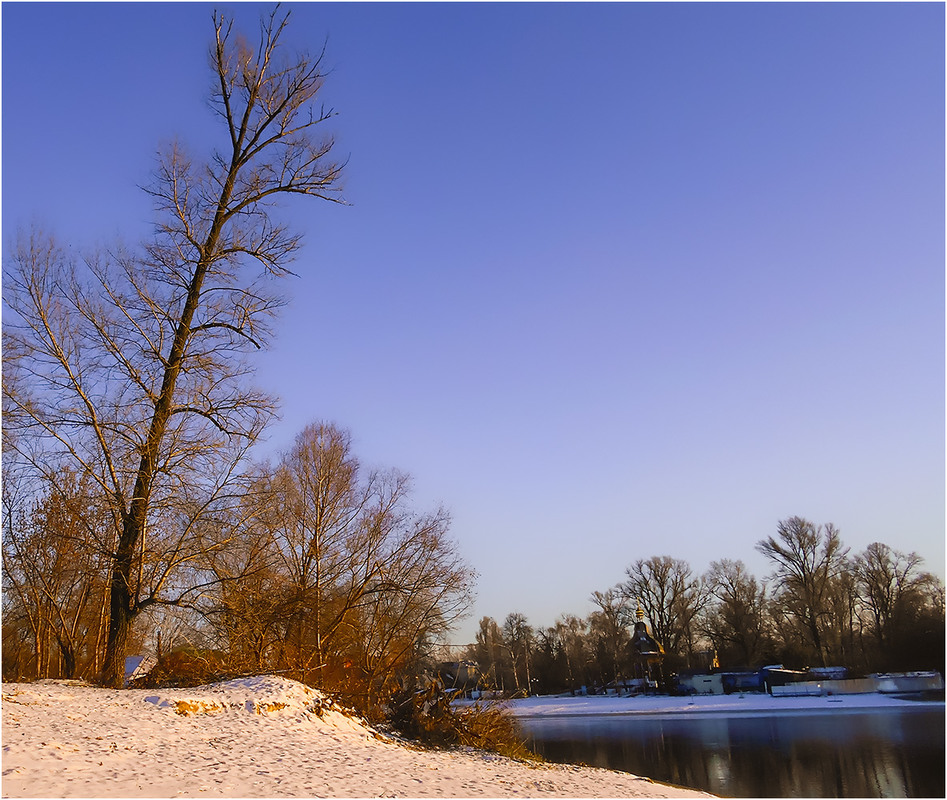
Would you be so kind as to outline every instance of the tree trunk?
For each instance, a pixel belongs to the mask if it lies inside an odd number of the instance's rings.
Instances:
[[[74,648],[71,643],[62,638],[58,641],[61,657],[61,677],[65,679],[75,679],[77,670],[77,662]]]
[[[819,630],[818,621],[810,616],[809,628],[820,664],[823,668],[827,666],[825,650]]]
[[[127,580],[127,576],[122,576],[120,567],[117,563],[113,568],[112,577],[107,640],[100,681],[104,687],[120,688],[124,686],[124,665],[128,638],[132,617]]]
[[[108,593],[103,592],[103,598],[102,603],[99,609],[99,615],[91,668],[87,673],[94,677],[101,677],[101,668],[100,663],[103,658],[103,637],[106,631],[108,619],[107,613],[108,607],[109,597]]]
[[[124,517],[122,531],[111,573],[109,631],[101,681],[104,686],[119,687],[124,684],[124,663],[127,639],[131,621],[136,613],[130,589],[133,557],[145,530],[161,444],[165,436],[175,397],[176,385],[191,334],[191,326],[199,301],[211,254],[216,253],[226,207],[234,181],[237,166],[232,166],[219,203],[216,217],[203,249],[204,257],[196,264],[175,333],[139,466],[133,496],[128,513]]]

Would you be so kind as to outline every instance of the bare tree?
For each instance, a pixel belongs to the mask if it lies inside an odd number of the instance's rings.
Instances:
[[[835,662],[855,665],[861,656],[860,640],[862,639],[862,620],[859,610],[860,605],[859,590],[852,559],[844,558],[834,578],[830,581],[827,599],[827,621],[826,652],[831,653]]]
[[[626,569],[627,580],[619,588],[630,603],[640,603],[651,625],[654,637],[663,645],[667,654],[680,656],[688,663],[692,653],[695,635],[695,620],[706,600],[706,590],[687,562],[667,556],[656,556],[645,560],[641,558]]]
[[[232,651],[238,647],[261,665],[266,659],[306,682],[344,692],[363,709],[374,705],[402,675],[414,668],[449,626],[468,609],[473,575],[448,536],[450,517],[440,508],[423,515],[409,507],[410,476],[398,471],[364,470],[353,452],[350,433],[327,422],[308,425],[274,466],[260,465],[244,498],[244,512],[233,532],[221,534],[227,541],[218,549],[208,548],[212,570],[219,584],[207,614],[222,628]],[[280,639],[278,655],[272,645],[274,634]]]
[[[532,694],[532,655],[534,647],[534,631],[523,614],[518,612],[512,612],[505,618],[502,628],[505,641],[510,653],[515,688],[517,692],[524,691],[528,694]],[[520,678],[521,668],[524,673],[522,682]]]
[[[163,153],[150,192],[158,212],[157,233],[140,255],[119,251],[76,265],[51,240],[35,235],[23,239],[4,274],[5,330],[4,410],[18,430],[16,455],[44,474],[67,462],[96,479],[102,496],[108,498],[116,539],[109,566],[109,628],[101,681],[113,686],[121,683],[130,623],[143,607],[135,576],[157,507],[171,507],[186,488],[196,486],[215,499],[223,492],[220,475],[230,473],[242,455],[242,445],[256,437],[274,407],[269,399],[247,387],[245,353],[266,344],[269,320],[280,304],[269,279],[285,274],[301,239],[271,218],[272,204],[290,194],[339,201],[340,164],[329,158],[334,141],[317,134],[332,112],[313,108],[324,79],[320,57],[287,55],[282,43],[289,16],[274,12],[262,21],[258,47],[233,34],[231,24],[216,13],[210,59],[214,77],[211,104],[223,123],[223,146],[203,162],[193,161],[177,143]],[[174,523],[187,541],[194,518]],[[188,504],[197,512],[209,502],[206,496]],[[160,594],[149,594],[147,602],[161,602]]]
[[[747,570],[745,564],[738,560],[723,559],[712,562],[704,580],[711,597],[702,619],[703,629],[718,651],[721,660],[748,666],[756,664],[763,653],[767,636],[766,591]]]
[[[556,638],[560,645],[562,654],[566,662],[566,673],[570,691],[574,694],[581,686],[586,685],[589,678],[589,666],[591,658],[588,648],[588,622],[571,614],[563,614],[556,620],[553,630]]]
[[[936,585],[936,579],[930,574],[920,570],[923,560],[917,553],[905,554],[882,543],[876,542],[868,545],[865,551],[855,557],[855,575],[858,583],[860,600],[868,616],[868,627],[879,651],[884,655],[889,651],[896,628],[905,623],[910,612],[924,604],[925,597]]]
[[[590,599],[598,608],[588,616],[589,637],[594,648],[602,686],[606,685],[612,680],[619,682],[627,676],[628,657],[631,638],[628,628],[633,619],[628,599],[618,588],[611,588],[604,592],[594,591]]]
[[[425,666],[432,666],[434,648],[459,617],[466,615],[470,602],[474,573],[461,557],[454,542],[448,538],[449,517],[441,508],[429,514],[386,514],[374,516],[373,527],[385,533],[370,554],[362,552],[362,559],[373,558],[377,567],[372,578],[364,584],[349,631],[357,634],[350,643],[350,652],[359,670],[355,686],[361,694],[352,697],[364,708],[376,706],[407,679],[418,676]]]
[[[231,670],[237,671],[262,671],[273,663],[280,646],[288,637],[294,597],[290,576],[284,570],[276,532],[272,526],[274,494],[269,482],[269,468],[264,465],[246,475],[239,505],[228,508],[215,526],[204,533],[218,540],[205,546],[200,565],[204,583],[212,587],[204,593],[196,606],[215,632],[219,648],[228,653]]]
[[[289,633],[290,663],[304,681],[320,681],[326,653],[334,650],[333,641],[344,629],[354,608],[360,605],[372,585],[379,579],[383,565],[381,555],[395,526],[408,490],[409,478],[401,473],[364,472],[353,452],[350,433],[326,422],[307,425],[268,477],[268,489],[259,496],[266,507],[257,516],[271,531],[291,591],[286,613],[292,627]]]
[[[475,642],[472,648],[471,656],[477,663],[487,685],[494,689],[506,691],[508,687],[508,679],[512,685],[512,664],[510,656],[510,650],[503,633],[495,619],[491,617],[482,617],[479,622]]]
[[[7,610],[19,617],[32,642],[31,666],[24,673],[32,677],[92,677],[98,665],[102,649],[107,593],[103,567],[102,528],[108,526],[83,480],[68,472],[61,472],[30,511],[9,515],[3,545],[4,588],[10,599]]]
[[[778,522],[777,534],[759,542],[755,548],[774,564],[773,578],[781,593],[774,599],[805,631],[815,654],[822,666],[826,666],[827,646],[827,628],[831,614],[831,596],[833,583],[845,569],[847,549],[843,547],[838,529],[832,523],[817,526],[799,516]]]

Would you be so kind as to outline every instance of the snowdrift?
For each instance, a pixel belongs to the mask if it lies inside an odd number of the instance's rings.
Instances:
[[[3,741],[3,797],[556,797],[708,797],[704,793],[653,783],[649,779],[601,769],[520,762],[473,750],[431,751],[405,745],[383,735],[312,688],[272,675],[230,681],[192,689],[109,690],[62,681],[3,685],[2,705]]]
[[[167,690],[146,695],[143,700],[163,709],[170,709],[182,716],[225,713],[278,714],[300,721],[307,721],[325,728],[382,738],[380,734],[350,711],[339,706],[319,691],[295,681],[271,675],[232,680],[194,689]]]

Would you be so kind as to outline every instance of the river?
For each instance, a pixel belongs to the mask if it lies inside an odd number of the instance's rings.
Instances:
[[[658,781],[690,787],[729,797],[945,797],[945,720],[943,703],[916,703],[893,709],[864,708],[823,710],[801,710],[784,713],[681,715],[644,714],[562,715],[522,716],[520,721],[533,749],[549,761],[585,764],[636,773]]]

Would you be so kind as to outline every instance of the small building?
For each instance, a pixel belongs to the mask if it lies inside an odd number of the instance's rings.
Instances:
[[[478,665],[474,662],[469,660],[454,662],[440,662],[436,668],[437,676],[446,690],[452,690],[462,692],[465,696],[477,689],[480,683],[481,677]]]
[[[678,686],[682,692],[689,694],[710,694],[717,695],[724,694],[723,675],[718,673],[716,674],[698,673],[696,674],[689,674],[679,675],[677,681]]]
[[[842,680],[848,677],[848,669],[845,667],[811,667],[807,670],[810,680]]]
[[[801,670],[792,670],[786,669],[781,665],[766,666],[762,668],[761,673],[763,686],[768,693],[773,694],[773,687],[782,687],[790,684],[803,682],[808,679],[808,672]]]
[[[759,691],[763,689],[762,675],[760,671],[745,671],[741,672],[724,672],[720,673],[723,687],[723,692],[726,694]]]
[[[929,691],[944,691],[944,682],[940,673],[933,671],[923,672],[893,673],[878,673],[868,676],[876,682],[878,693],[913,693]]]

